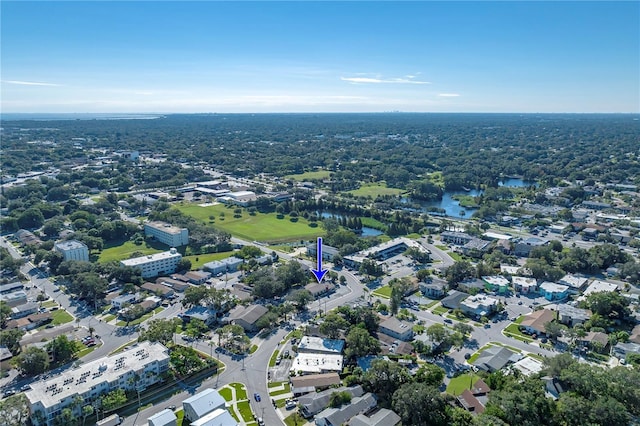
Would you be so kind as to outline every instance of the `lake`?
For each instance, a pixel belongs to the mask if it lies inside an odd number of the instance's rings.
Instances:
[[[383,234],[383,232],[379,230],[372,228],[363,226],[361,236],[366,237],[373,237],[378,236]],[[340,219],[347,216],[342,215],[329,212],[323,212],[319,214],[323,218],[333,218]]]

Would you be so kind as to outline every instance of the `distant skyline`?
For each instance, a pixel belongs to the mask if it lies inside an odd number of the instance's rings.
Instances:
[[[640,112],[640,2],[364,2],[225,2],[209,1],[187,2],[55,2],[1,1],[1,21],[1,108],[3,113],[47,113],[334,112],[375,112],[394,111],[417,112]]]

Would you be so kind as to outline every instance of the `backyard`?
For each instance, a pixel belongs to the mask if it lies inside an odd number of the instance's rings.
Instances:
[[[446,392],[455,396],[459,395],[466,389],[471,389],[473,385],[477,380],[481,378],[479,375],[472,373],[466,373],[452,379],[451,380],[446,389]]]

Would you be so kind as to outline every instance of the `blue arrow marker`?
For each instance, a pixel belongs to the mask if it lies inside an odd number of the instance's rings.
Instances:
[[[318,283],[321,283],[328,270],[323,270],[322,267],[322,238],[318,236],[317,241],[317,270],[312,269],[311,272],[312,271],[318,281]]]

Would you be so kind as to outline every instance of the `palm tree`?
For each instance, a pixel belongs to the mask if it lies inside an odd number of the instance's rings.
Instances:
[[[91,337],[93,337],[93,332],[94,334],[95,330],[93,327],[89,327],[88,330],[89,332]]]

